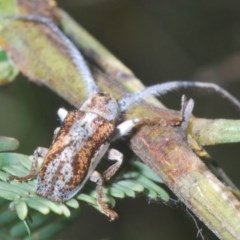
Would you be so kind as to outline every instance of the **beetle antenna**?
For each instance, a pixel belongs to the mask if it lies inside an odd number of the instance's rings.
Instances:
[[[141,91],[134,93],[128,94],[126,95],[118,101],[121,111],[125,111],[129,109],[131,107],[137,104],[144,99],[151,96],[156,96],[160,97],[166,94],[171,91],[176,90],[183,88],[203,88],[213,90],[218,93],[223,97],[224,97],[239,109],[240,109],[240,101],[236,98],[230,93],[229,92],[218,85],[213,83],[193,81],[169,81],[171,82],[166,82],[148,87],[147,87]]]
[[[38,15],[19,15],[13,16],[15,15],[11,16],[6,16],[0,17],[0,21],[3,20],[11,19],[16,20],[31,21],[35,22],[40,23],[46,26],[54,32],[64,44],[72,60],[72,61],[79,73],[84,82],[86,83],[89,97],[95,93],[99,92],[99,90],[96,84],[92,74],[84,58],[80,52],[70,39],[56,26],[56,24],[49,19],[45,17]]]

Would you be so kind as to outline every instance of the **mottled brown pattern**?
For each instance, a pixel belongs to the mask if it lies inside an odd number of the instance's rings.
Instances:
[[[95,129],[95,134],[89,138],[86,142],[85,146],[80,150],[73,160],[74,172],[73,176],[69,183],[69,188],[74,189],[82,180],[86,176],[88,168],[92,158],[99,149],[100,146],[106,143],[110,138],[114,131],[115,127],[116,126],[112,123],[108,122],[101,117],[99,117],[93,122],[93,126]]]
[[[94,134],[84,141],[86,142],[81,149],[77,152],[71,161],[74,170],[72,179],[67,183],[66,182],[66,187],[70,190],[76,188],[81,182],[84,178],[88,172],[88,169],[92,159],[95,154],[99,149],[100,146],[104,144],[109,140],[113,133],[115,128],[115,122],[110,122],[99,116],[90,123],[92,130]],[[54,161],[58,154],[64,149],[68,146],[76,144],[72,141],[67,144],[64,144],[64,139],[68,134],[74,122],[78,120],[82,119],[88,114],[81,111],[74,111],[69,113],[64,121],[64,123],[52,144],[49,149],[48,153],[45,158],[40,170],[39,175],[42,179],[44,181],[45,172],[50,162]],[[56,175],[51,180],[52,187],[47,190],[51,192],[54,187],[54,183],[60,178],[63,178],[63,176],[59,175],[61,169],[63,165],[61,163],[55,173]]]
[[[113,99],[109,96],[111,95],[105,94],[98,93],[98,94],[92,97],[91,100],[90,105],[89,103],[89,108],[92,109],[96,107],[94,106],[101,105],[105,111],[105,107],[107,103],[111,100]]]
[[[66,146],[67,145],[63,145],[63,139],[68,133],[69,132],[72,125],[77,119],[81,119],[85,114],[84,112],[78,111],[71,111],[73,112],[69,112],[64,121],[63,125],[60,130],[55,139],[51,145],[49,149],[48,153],[45,158],[41,167],[39,174],[40,177],[44,176],[44,174],[49,163],[50,162],[54,159],[56,155],[60,153]]]
[[[99,112],[103,112],[107,115],[112,114],[112,113],[108,111],[108,107],[107,109],[106,106],[109,102],[113,101],[113,98],[108,94],[102,93],[98,93],[98,94],[94,96],[91,98],[91,102],[88,104],[88,108],[91,109],[93,109],[97,107],[99,111]]]
[[[52,193],[54,189],[55,186],[54,186],[57,180],[60,179],[64,179],[64,175],[60,173],[61,167],[62,169],[62,164],[60,164],[57,169],[55,173],[56,174],[52,176],[54,177],[51,179],[51,184],[48,185],[48,189],[47,190],[44,194],[44,196],[50,199],[59,200],[51,197],[54,195]]]

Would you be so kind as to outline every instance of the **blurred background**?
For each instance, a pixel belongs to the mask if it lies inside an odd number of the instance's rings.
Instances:
[[[121,60],[147,85],[172,80],[194,80],[214,82],[224,87],[240,99],[240,2],[231,0],[227,1],[219,0],[206,1],[178,0],[161,1],[153,0],[59,0],[58,4],[69,13],[83,26]],[[173,201],[166,206],[160,202],[149,202],[148,199],[140,198],[117,201],[116,209],[120,216],[119,220],[110,223],[107,218],[90,207],[84,206],[78,220],[57,238],[59,239],[110,240],[120,240],[199,239],[198,230],[192,217],[179,202]],[[48,146],[51,141],[53,129],[58,125],[56,112],[59,107],[69,108],[68,104],[45,88],[34,85],[21,76],[14,83],[0,88],[0,111],[5,113],[0,119],[0,135],[16,137],[21,143],[19,151],[30,155],[37,146]],[[212,118],[239,118],[239,111],[215,94],[201,91],[184,91],[188,97],[194,97],[196,104],[194,114],[199,117]],[[212,147],[208,149],[211,155],[226,172],[236,185],[240,186],[239,163],[240,148],[238,144],[231,144]],[[175,109],[179,109],[181,93],[172,93],[162,99],[167,106]],[[206,240],[218,239],[199,222],[198,223]]]

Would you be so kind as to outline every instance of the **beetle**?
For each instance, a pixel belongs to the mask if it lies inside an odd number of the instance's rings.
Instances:
[[[68,200],[75,196],[84,186],[89,179],[97,184],[97,201],[103,213],[113,220],[117,218],[117,214],[114,210],[110,209],[103,199],[103,187],[104,181],[110,179],[118,170],[123,160],[123,154],[117,150],[109,148],[112,141],[129,134],[134,127],[152,123],[162,125],[181,126],[185,131],[194,106],[194,101],[183,98],[182,103],[181,118],[166,121],[159,119],[144,118],[140,119],[138,118],[122,121],[124,112],[149,96],[161,96],[170,91],[182,88],[203,88],[212,89],[218,92],[225,97],[240,109],[240,102],[228,92],[219,86],[213,83],[203,82],[177,81],[166,82],[148,87],[139,92],[128,94],[118,100],[109,94],[101,92],[96,84],[89,68],[81,53],[66,35],[49,19],[42,16],[32,15],[4,16],[0,20],[12,19],[13,20],[30,21],[41,24],[49,28],[62,42],[69,54],[75,67],[86,84],[88,91],[88,97],[79,109],[72,111],[68,111],[62,108],[58,109],[58,115],[62,123],[61,127],[57,128],[54,132],[54,136],[51,146],[47,148],[38,147],[34,152],[32,165],[30,173],[26,176],[21,177],[17,176],[10,176],[8,180],[26,181],[32,179],[37,175],[37,180],[36,193],[41,196],[57,202],[63,202]],[[96,171],[97,165],[105,154],[109,160],[116,161],[102,174]],[[38,157],[43,157],[44,159],[39,171],[37,173]]]

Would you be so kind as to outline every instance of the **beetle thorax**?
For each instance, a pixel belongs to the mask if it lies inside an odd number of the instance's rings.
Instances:
[[[84,102],[80,109],[82,111],[95,113],[107,120],[110,121],[114,121],[118,119],[120,115],[120,110],[117,102],[115,98],[111,97],[109,94],[105,93],[97,93]]]

